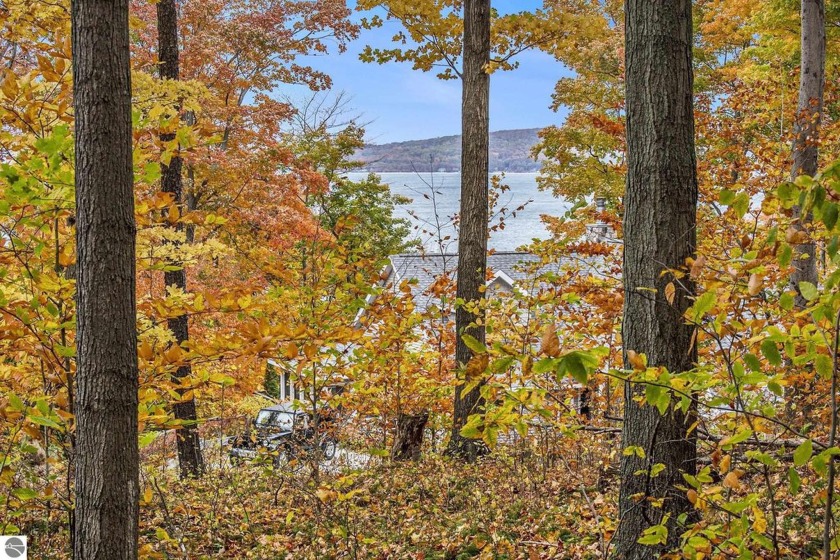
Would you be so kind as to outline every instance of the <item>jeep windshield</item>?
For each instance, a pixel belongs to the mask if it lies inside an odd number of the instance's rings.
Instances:
[[[261,410],[258,414],[256,420],[256,426],[259,428],[276,428],[285,431],[293,431],[294,425],[295,415],[291,412],[271,410]]]

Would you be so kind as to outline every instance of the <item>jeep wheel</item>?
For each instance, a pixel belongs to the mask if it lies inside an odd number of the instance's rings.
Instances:
[[[324,460],[332,460],[335,456],[337,448],[337,444],[335,440],[331,438],[321,441],[321,449]]]

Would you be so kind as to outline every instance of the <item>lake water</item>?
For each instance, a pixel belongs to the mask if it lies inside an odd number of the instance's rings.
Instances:
[[[396,216],[408,219],[415,229],[414,236],[420,239],[429,250],[439,251],[440,237],[451,237],[441,242],[445,251],[457,252],[457,242],[451,219],[460,210],[460,173],[381,173],[382,180],[389,185],[393,193],[412,198],[412,203],[397,208]],[[540,215],[558,216],[567,211],[569,204],[547,192],[540,191],[537,186],[536,173],[513,173],[505,175],[503,182],[511,188],[502,194],[495,209],[491,225],[499,222],[499,208],[507,208],[507,213],[504,219],[504,229],[492,233],[489,242],[491,248],[501,251],[512,251],[537,239],[547,239],[548,232],[540,219]],[[362,173],[350,173],[350,179],[358,179],[367,175]],[[516,210],[524,204],[524,209]]]

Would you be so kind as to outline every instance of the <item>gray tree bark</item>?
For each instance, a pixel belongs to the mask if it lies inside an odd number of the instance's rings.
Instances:
[[[138,537],[139,459],[138,446],[138,372],[136,339],[135,266],[135,230],[132,161],[131,96],[129,53],[128,0],[73,0],[72,5],[72,49],[75,122],[77,278],[76,468],[75,472],[76,514],[73,556],[78,560],[137,559]]]
[[[693,106],[692,29],[692,5],[690,0],[626,0],[626,92],[628,171],[625,197],[623,274],[625,303],[622,331],[626,369],[633,369],[626,353],[631,350],[647,356],[649,366],[662,366],[675,373],[693,368],[697,353],[692,341],[692,328],[682,316],[691,303],[696,289],[688,277],[677,280],[661,271],[685,267],[687,259],[695,255],[697,187]],[[684,492],[675,487],[685,484],[681,473],[694,474],[696,463],[696,437],[686,433],[696,414],[692,409],[686,415],[671,408],[663,415],[653,406],[640,404],[633,398],[644,394],[643,386],[626,384],[623,447],[638,446],[645,450],[645,459],[634,454],[621,458],[620,523],[614,539],[614,559],[652,559],[679,545],[680,527],[678,516],[693,510]],[[636,543],[644,530],[663,521],[669,513],[667,544],[658,546],[647,546]],[[677,288],[672,305],[665,296],[665,287],[672,280]],[[655,477],[642,474],[658,463],[665,464],[665,470]],[[653,500],[662,499],[661,508],[654,505]]]
[[[184,424],[177,431],[177,447],[181,478],[200,476],[204,470],[204,464],[197,427],[197,417],[195,400],[190,398],[177,403],[172,407],[175,418]],[[160,0],[157,5],[157,22],[159,47],[160,77],[164,79],[179,80],[179,49],[178,45],[177,8],[175,0]],[[169,165],[161,164],[162,177],[161,182],[161,190],[166,193],[171,193],[180,209],[183,203],[182,159],[177,153],[171,159]],[[185,314],[168,319],[167,323],[175,338],[176,344],[181,344],[189,340],[189,317]],[[166,286],[173,286],[186,292],[187,286],[186,270],[181,262],[173,262],[180,269],[164,272],[164,282]],[[191,376],[191,364],[186,364],[178,368],[174,376],[175,383]],[[175,138],[174,133],[161,134],[161,141],[170,142]],[[179,232],[184,227],[179,224],[175,227]]]
[[[792,181],[801,175],[813,176],[817,174],[819,129],[823,109],[825,76],[826,46],[825,13],[824,0],[801,0],[801,50],[800,81],[797,112],[793,145],[793,164],[791,174]],[[795,301],[797,307],[804,308],[808,301],[800,294],[799,283],[805,281],[817,285],[816,244],[810,238],[805,242],[794,245],[793,258],[794,271],[791,275],[791,283],[797,294]],[[805,229],[804,225],[812,219],[807,215],[801,215],[801,210],[797,205],[794,209],[795,218],[800,219],[796,226],[801,232]]]
[[[489,123],[489,97],[490,77],[486,70],[490,59],[490,29],[491,15],[490,0],[464,0],[463,66],[462,73],[462,143],[459,248],[457,275],[457,297],[466,302],[480,302],[484,297],[482,289],[485,283],[488,227]],[[479,442],[462,437],[460,431],[470,415],[481,411],[483,404],[478,387],[463,395],[461,384],[455,388],[453,427],[447,453],[472,461],[483,449]],[[474,314],[462,306],[456,308],[456,363],[459,368],[465,366],[474,355],[463,341],[462,335],[467,334],[485,343],[485,327],[474,323],[483,317],[483,311]]]

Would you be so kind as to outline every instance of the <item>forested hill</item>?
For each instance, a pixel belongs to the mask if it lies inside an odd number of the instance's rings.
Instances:
[[[460,135],[454,135],[427,139],[367,146],[356,153],[355,159],[366,162],[365,169],[376,172],[411,172],[417,170],[460,171],[461,141]],[[490,146],[490,172],[531,172],[539,170],[540,163],[531,158],[531,149],[538,141],[539,128],[491,132]]]

